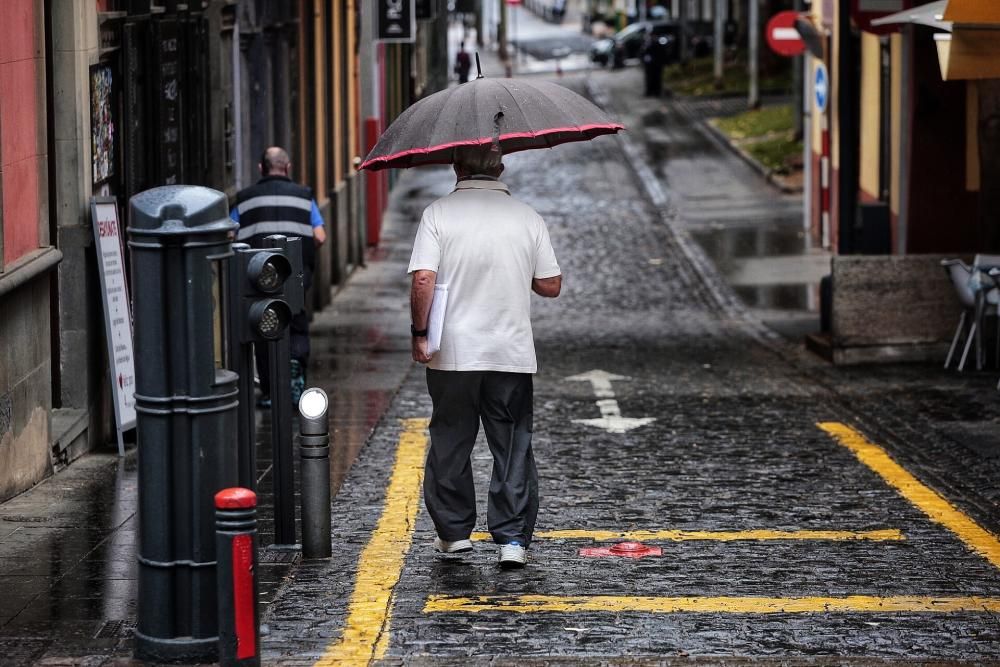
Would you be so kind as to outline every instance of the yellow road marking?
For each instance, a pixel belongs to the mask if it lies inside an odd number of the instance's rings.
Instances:
[[[900,541],[905,540],[903,533],[896,529],[866,531],[809,530],[789,531],[765,530],[723,531],[647,530],[625,531],[591,530],[556,530],[535,532],[534,538],[549,539],[589,539],[597,541],[605,541],[619,539],[638,541],[730,541],[753,540],[757,541],[776,540],[822,540],[843,541],[858,540],[881,541]],[[477,532],[472,534],[471,539],[475,541],[487,541],[491,539],[489,533]]]
[[[940,524],[952,532],[970,548],[995,566],[1000,568],[1000,540],[993,534],[983,528],[937,493],[923,484],[896,462],[880,447],[868,441],[861,433],[847,425],[836,422],[824,422],[816,425],[854,453],[859,460],[878,474],[912,504],[927,515],[932,520]]]
[[[382,658],[387,650],[394,587],[398,582],[411,541],[418,510],[427,438],[426,431],[428,420],[424,419],[402,419],[403,431],[399,440],[395,464],[387,489],[383,510],[376,528],[361,555],[344,631],[340,639],[329,647],[316,665],[326,667],[369,664],[373,660]]]
[[[1000,598],[974,597],[886,597],[864,596],[776,598],[772,597],[685,597],[617,596],[570,596],[524,595],[520,596],[488,596],[464,597],[430,596],[424,608],[424,613],[441,612],[474,613],[492,611],[523,613],[542,612],[578,612],[717,613],[766,614],[785,613],[864,612],[1000,612]]]

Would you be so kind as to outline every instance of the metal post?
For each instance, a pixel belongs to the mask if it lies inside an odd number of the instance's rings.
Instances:
[[[328,397],[322,389],[310,388],[303,393],[299,401],[300,423],[300,449],[302,542],[304,558],[327,558],[331,556],[331,524],[328,413]]]
[[[749,77],[748,106],[751,110],[760,107],[759,82],[759,42],[760,32],[759,9],[759,0],[749,0],[748,25],[748,73]]]
[[[256,667],[260,665],[259,648],[259,624],[257,570],[257,541],[256,494],[247,488],[227,488],[215,494],[216,520],[216,552],[218,556],[218,592],[219,662],[222,667]]]
[[[220,297],[225,268],[217,265],[233,256],[229,236],[236,226],[229,216],[225,194],[199,186],[166,186],[139,193],[130,199],[129,232],[133,280],[138,448],[138,580],[135,658],[152,662],[201,662],[214,660],[217,654],[216,563],[213,499],[216,491],[236,483],[237,375],[220,367],[222,343],[213,310]]]
[[[274,502],[275,546],[292,548],[296,545],[292,432],[290,379],[290,333],[287,328],[280,337],[267,343],[271,388],[271,443],[272,449]],[[300,240],[273,234],[265,239],[265,246],[282,250],[288,258],[293,268],[293,274],[286,285],[285,296],[292,314],[298,313],[303,307],[304,298],[302,294],[302,265]]]
[[[725,9],[725,0],[716,0],[713,7],[713,24],[714,78],[716,89],[722,89],[724,71],[723,69],[724,41],[723,16]]]
[[[228,321],[228,346],[229,358],[226,366],[238,374],[239,403],[237,421],[237,443],[238,485],[256,492],[256,442],[253,375],[254,359],[252,343],[248,342],[239,325],[243,296],[243,284],[246,280],[243,262],[234,260],[229,263],[230,267],[227,286],[229,314]],[[232,244],[235,254],[250,250],[250,246],[243,243]]]
[[[484,27],[485,25],[483,13],[484,14],[483,4],[484,0],[475,0],[476,3],[475,12],[476,45],[481,49],[484,45]]]
[[[286,331],[281,338],[268,344],[268,360],[270,371],[271,393],[271,437],[273,469],[275,545],[282,546],[296,545],[295,532],[294,483],[293,462],[290,383],[290,358],[289,333]]]
[[[679,61],[682,65],[686,65],[689,59],[689,55],[690,41],[688,33],[689,25],[689,0],[680,0],[679,7],[679,15],[678,19],[679,27]]]
[[[492,0],[499,3],[499,18],[497,40],[498,38],[498,57],[506,67],[508,58],[507,29],[507,7],[506,0]]]
[[[794,100],[793,104],[794,132],[794,136],[796,140],[802,140],[804,136],[805,126],[804,93],[805,66],[807,55],[804,54],[793,58],[793,88]],[[801,13],[804,9],[803,0],[794,0],[793,9],[797,12]]]

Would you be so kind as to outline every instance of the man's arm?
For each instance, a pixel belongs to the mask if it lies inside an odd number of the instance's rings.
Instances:
[[[421,331],[427,329],[430,309],[434,293],[434,288],[436,280],[436,272],[427,270],[418,270],[413,272],[410,297],[411,305],[411,321],[414,328]],[[412,357],[416,362],[425,363],[430,361],[431,355],[427,353],[428,341],[426,336],[412,337]]]
[[[317,227],[313,227],[313,236],[314,242],[317,247],[321,246],[326,242],[327,236],[325,229],[322,225]]]
[[[553,277],[540,279],[536,278],[532,278],[531,290],[543,297],[552,298],[559,296],[561,289],[562,276],[558,275]]]
[[[313,231],[313,237],[316,247],[322,246],[325,242],[327,237],[322,216],[318,208],[316,201],[312,199],[311,206],[311,224]]]

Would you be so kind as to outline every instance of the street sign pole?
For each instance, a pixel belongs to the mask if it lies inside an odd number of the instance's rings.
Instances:
[[[724,36],[723,21],[723,16],[726,4],[725,0],[716,0],[713,9],[713,27],[714,75],[715,87],[721,90],[723,75]]]
[[[748,106],[751,110],[760,107],[759,84],[759,0],[749,0],[748,22],[749,26],[748,39],[748,73],[749,77]]]

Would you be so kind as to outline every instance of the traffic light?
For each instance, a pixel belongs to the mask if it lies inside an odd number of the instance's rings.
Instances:
[[[274,247],[252,248],[245,244],[234,244],[232,281],[233,292],[232,296],[233,312],[230,322],[240,343],[258,342],[263,343],[280,339],[287,329],[294,313],[301,310],[303,302],[301,241],[280,236],[270,236],[264,242]]]
[[[250,335],[259,340],[275,340],[281,337],[290,322],[292,314],[289,305],[280,298],[267,298],[274,295],[282,296],[284,284],[291,274],[291,264],[285,255],[266,250],[242,252],[242,256],[250,255],[245,269],[246,283],[250,288],[250,294],[245,294],[244,298],[252,300],[246,312]]]

